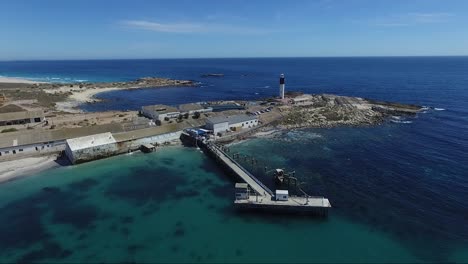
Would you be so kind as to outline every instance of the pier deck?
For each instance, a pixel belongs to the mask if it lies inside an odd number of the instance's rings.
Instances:
[[[265,186],[249,172],[246,170],[239,164],[218,147],[214,144],[208,142],[207,148],[223,162],[227,166],[238,176],[248,184],[252,190],[254,190],[259,196],[271,198],[273,193],[270,189]]]
[[[297,196],[290,196],[288,200],[284,201],[276,200],[273,192],[226,153],[218,146],[211,142],[205,142],[204,144],[209,153],[215,156],[215,158],[239,177],[246,182],[255,193],[251,195],[246,199],[236,199],[234,202],[235,206],[242,209],[258,209],[287,211],[314,212],[323,215],[327,215],[329,207],[331,209],[331,204],[327,198],[306,196],[301,197]]]

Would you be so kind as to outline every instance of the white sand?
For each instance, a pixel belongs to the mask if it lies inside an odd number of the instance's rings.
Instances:
[[[45,82],[33,81],[19,78],[9,77],[0,77],[0,83],[21,83],[32,84],[39,83],[43,83]]]
[[[0,162],[0,183],[22,176],[26,176],[32,174],[54,167],[59,166],[55,161],[57,158],[55,155],[53,156],[32,157]]]
[[[75,89],[72,93],[69,98],[74,101],[81,102],[92,102],[97,100],[98,99],[93,99],[96,94],[106,92],[118,90],[131,89],[129,88],[110,87],[108,88],[91,88],[83,89],[82,91],[78,91]]]
[[[58,92],[63,93],[71,92],[72,94],[68,97],[66,101],[56,103],[56,110],[60,111],[72,113],[79,113],[84,112],[78,108],[80,104],[87,103],[93,103],[101,101],[93,96],[100,93],[113,91],[120,90],[137,89],[137,87],[124,87],[126,88],[118,87],[92,88],[77,88],[77,86],[72,87],[66,86],[59,87],[61,88],[47,89],[43,90],[47,93],[54,93]]]

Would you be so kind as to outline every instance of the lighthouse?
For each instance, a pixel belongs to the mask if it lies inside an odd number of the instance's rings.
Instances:
[[[279,95],[279,97],[282,99],[284,99],[285,89],[285,79],[284,74],[281,74],[280,77]]]

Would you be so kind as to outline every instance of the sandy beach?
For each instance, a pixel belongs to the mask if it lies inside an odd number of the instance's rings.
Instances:
[[[100,93],[118,90],[129,89],[129,88],[112,87],[106,88],[91,88],[79,89],[75,87],[73,88],[66,86],[64,86],[57,89],[45,89],[44,92],[52,94],[58,92],[65,93],[70,92],[71,94],[66,101],[56,103],[56,110],[71,113],[79,113],[84,112],[78,108],[80,104],[87,103],[93,103],[99,101],[99,99],[94,98],[95,95]]]
[[[0,77],[0,83],[21,83],[32,84],[39,83],[43,83],[45,82],[33,81],[19,78],[9,77]]]
[[[7,161],[0,162],[0,183],[4,182],[20,177],[25,176],[43,171],[51,168],[61,166],[56,162],[57,156],[53,155],[54,156],[29,157],[15,160]]]

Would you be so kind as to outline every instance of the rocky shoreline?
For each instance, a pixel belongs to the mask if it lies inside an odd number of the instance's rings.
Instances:
[[[283,129],[306,128],[310,127],[315,128],[327,128],[339,126],[361,126],[381,124],[393,116],[413,116],[422,110],[422,107],[414,105],[406,105],[402,104],[378,101],[355,97],[341,96],[326,94],[313,95],[309,105],[299,106],[288,106],[280,108],[284,116],[278,123],[278,127]]]

